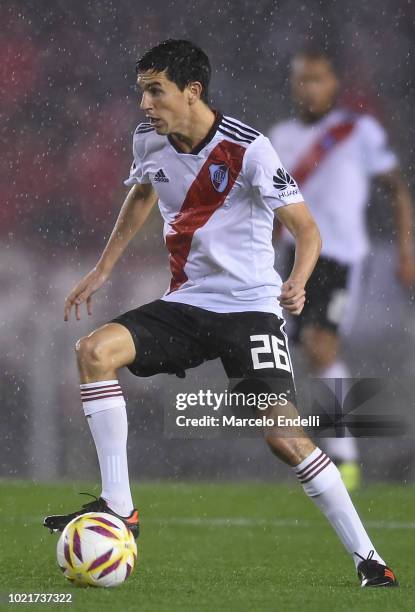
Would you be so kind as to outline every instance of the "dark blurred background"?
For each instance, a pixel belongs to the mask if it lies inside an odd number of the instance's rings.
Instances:
[[[406,1],[386,0],[377,3],[328,1],[296,3],[288,1],[227,2],[200,0],[193,2],[76,1],[13,2],[5,0],[0,7],[2,29],[0,98],[1,122],[0,184],[1,188],[0,255],[1,306],[2,440],[0,451],[0,476],[39,479],[97,477],[97,464],[80,404],[73,348],[75,340],[117,314],[162,295],[169,278],[158,213],[154,213],[96,299],[93,319],[63,324],[63,300],[75,282],[94,265],[114,223],[126,191],[122,182],[130,170],[132,131],[142,118],[138,105],[134,67],[137,56],[164,38],[177,37],[194,40],[209,54],[213,69],[211,105],[267,133],[272,124],[292,113],[287,69],[293,53],[310,43],[331,53],[343,79],[341,102],[355,109],[375,114],[388,130],[409,184],[413,186],[415,4]],[[368,213],[373,247],[362,269],[362,284],[353,325],[343,340],[353,375],[410,377],[415,369],[415,328],[413,296],[399,286],[394,275],[395,259],[391,208],[381,190],[374,189]],[[163,433],[163,396],[178,383],[165,375],[143,381],[123,372],[120,377],[129,397],[131,476],[136,479],[148,477],[264,478],[285,477],[286,469],[276,464],[259,440],[233,441],[168,440]],[[368,479],[414,480],[412,439],[374,440],[359,440]],[[220,381],[223,375],[216,364],[208,364],[187,378],[187,387]]]

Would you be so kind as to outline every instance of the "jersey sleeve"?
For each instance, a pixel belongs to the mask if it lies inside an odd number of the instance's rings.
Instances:
[[[129,177],[123,182],[127,186],[132,186],[136,184],[151,183],[148,175],[144,169],[144,151],[143,140],[144,134],[139,132],[141,126],[138,126],[133,137],[133,161],[130,170]]]
[[[386,132],[379,122],[373,116],[365,115],[360,120],[360,126],[363,140],[362,144],[363,150],[363,162],[368,175],[373,176],[385,173],[394,170],[398,165],[398,160],[395,152],[391,149]]]
[[[247,149],[245,163],[245,172],[248,180],[259,195],[263,202],[273,210],[285,205],[303,202],[303,197],[297,184],[293,178],[284,168],[278,155],[267,138],[261,134]]]

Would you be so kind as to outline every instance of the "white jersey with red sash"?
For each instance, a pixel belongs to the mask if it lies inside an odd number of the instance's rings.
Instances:
[[[282,122],[272,128],[269,135],[272,144],[278,150],[283,162],[298,183],[306,201],[320,229],[323,245],[321,254],[345,264],[351,264],[360,260],[368,251],[369,244],[366,226],[366,208],[368,201],[371,177],[390,171],[396,167],[398,160],[388,144],[386,133],[376,119],[368,115],[359,115],[343,109],[334,109],[318,122],[310,124],[304,123],[299,119],[293,119]]]
[[[274,210],[281,206],[302,201],[302,196],[295,182],[284,169],[268,138],[238,120],[217,114],[215,122],[206,138],[190,154],[180,151],[171,137],[158,135],[149,123],[141,123],[136,130],[133,141],[134,160],[126,185],[151,182],[159,197],[159,206],[164,222],[164,236],[169,255],[172,278],[168,289],[162,299],[192,305],[216,312],[233,312],[252,311],[271,312],[282,316],[277,299],[280,293],[281,279],[274,267],[274,251],[272,244]]]

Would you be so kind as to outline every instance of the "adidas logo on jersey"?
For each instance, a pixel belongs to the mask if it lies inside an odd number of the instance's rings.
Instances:
[[[156,173],[154,176],[154,182],[162,182],[166,183],[169,182],[169,178],[165,175],[164,170],[160,168]]]

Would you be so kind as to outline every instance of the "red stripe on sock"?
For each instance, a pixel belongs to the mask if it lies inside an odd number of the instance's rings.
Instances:
[[[121,388],[119,386],[114,388],[108,389],[103,389],[99,391],[83,392],[81,392],[81,397],[88,397],[92,395],[98,395],[104,393],[112,392],[121,391]]]
[[[312,466],[324,456],[325,456],[325,454],[322,450],[320,454],[311,462],[306,466],[297,472],[297,476],[299,476],[303,474],[304,472],[308,471],[311,466]]]
[[[117,384],[105,385],[105,384],[94,386],[95,387],[82,388],[82,385],[81,388],[81,392],[91,392],[96,390],[107,389],[111,389],[115,387],[119,387],[119,383],[115,383]]]
[[[99,399],[105,397],[110,394],[122,394],[122,391],[120,390],[113,390],[113,391],[105,393],[90,395],[92,396],[83,396],[81,397],[81,401],[87,400],[93,398]]]
[[[307,478],[303,480],[300,480],[301,483],[304,484],[315,478],[316,476],[330,464],[332,463],[330,459],[327,456],[327,461],[318,469],[314,472]]]
[[[102,399],[106,399],[112,397],[118,397],[123,395],[122,391],[118,393],[113,393],[102,396],[92,397],[82,399],[82,403],[88,402],[90,401],[94,401]]]
[[[324,453],[323,456],[320,460],[299,476],[297,477],[301,480],[305,478],[306,478],[318,468],[319,468],[322,463],[328,458]]]

